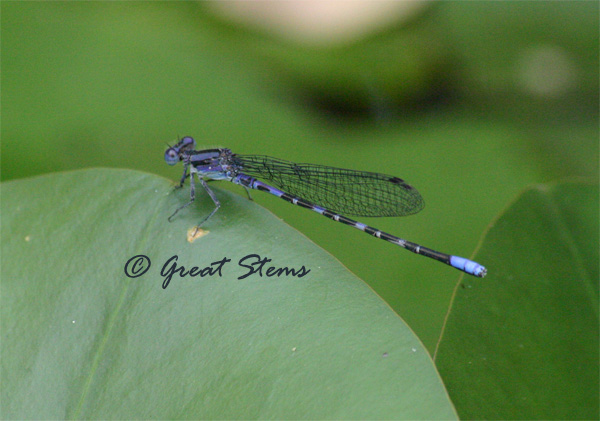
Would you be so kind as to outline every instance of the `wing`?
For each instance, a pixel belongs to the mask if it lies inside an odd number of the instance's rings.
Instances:
[[[237,172],[267,181],[287,193],[339,214],[352,216],[375,217],[390,217],[410,215],[419,212],[424,206],[424,202],[417,190],[399,178],[383,174],[351,170],[312,164],[297,164],[280,159],[257,155],[236,155],[231,156],[231,162]]]

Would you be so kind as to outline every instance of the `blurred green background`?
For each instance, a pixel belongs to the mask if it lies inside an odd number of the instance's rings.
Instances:
[[[363,219],[372,226],[437,250],[466,257],[472,255],[487,225],[526,185],[574,176],[598,178],[598,40],[598,2],[453,2],[416,4],[408,12],[386,13],[387,21],[343,41],[328,33],[292,31],[285,15],[271,9],[270,19],[246,19],[244,13],[232,15],[211,3],[181,2],[1,2],[2,79],[1,176],[3,181],[59,171],[99,166],[137,169],[179,180],[182,168],[169,168],[163,161],[164,144],[186,134],[196,138],[200,146],[225,146],[238,153],[270,155],[290,160],[387,173],[404,178],[422,193],[427,207],[418,215],[407,218]],[[333,254],[384,298],[418,334],[430,351],[435,347],[453,289],[460,273],[264,194],[254,194],[253,198]],[[238,186],[215,182],[214,190],[227,189],[245,194]],[[278,30],[268,25],[279,18]]]

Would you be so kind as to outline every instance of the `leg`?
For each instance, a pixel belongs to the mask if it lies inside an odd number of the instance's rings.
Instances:
[[[194,173],[190,173],[190,187],[191,185],[190,201],[176,210],[168,219],[169,222],[172,222],[172,218],[182,209],[185,208],[193,203],[195,199],[195,189],[194,178],[193,180]],[[184,178],[183,177],[180,185],[179,188],[183,186],[183,184]],[[186,166],[186,170],[187,172],[187,168]],[[185,171],[184,174],[185,176]]]
[[[206,217],[197,225],[196,230],[198,229],[219,210],[220,206],[221,206],[219,201],[216,196],[208,186],[205,180],[199,177],[199,180],[202,185],[213,201],[215,205],[215,207],[211,213]]]
[[[186,179],[189,165],[190,164],[184,163],[184,170],[179,186],[176,186],[175,189],[179,189],[179,188],[183,187],[185,179]],[[193,179],[191,181],[193,184]]]
[[[243,186],[247,194],[249,200],[253,201],[253,199],[250,193],[250,190],[245,186]]]

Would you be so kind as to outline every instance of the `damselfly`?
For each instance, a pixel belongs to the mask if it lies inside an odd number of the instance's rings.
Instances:
[[[314,211],[326,217],[353,227],[379,238],[400,246],[415,253],[440,261],[474,276],[483,277],[487,272],[485,267],[468,259],[439,252],[397,237],[349,218],[343,215],[366,217],[393,217],[410,215],[419,212],[424,206],[423,199],[416,189],[398,177],[377,173],[351,170],[312,164],[298,164],[268,156],[235,154],[229,149],[211,149],[195,151],[196,143],[192,137],[184,137],[174,146],[165,151],[165,161],[171,166],[182,160],[185,169],[180,182],[181,188],[189,174],[191,189],[191,200],[179,208],[170,216],[169,221],[182,209],[190,205],[195,200],[195,175],[214,203],[216,208],[197,225],[203,225],[220,207],[220,201],[208,186],[205,180],[227,180],[246,188],[267,192],[291,203]],[[267,180],[270,184],[263,182],[257,178]]]

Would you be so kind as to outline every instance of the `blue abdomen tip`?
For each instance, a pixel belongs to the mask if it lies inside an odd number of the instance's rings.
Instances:
[[[478,263],[462,257],[456,256],[450,256],[450,262],[451,266],[470,274],[479,277],[484,277],[487,273],[487,269],[483,266]]]

